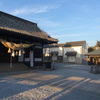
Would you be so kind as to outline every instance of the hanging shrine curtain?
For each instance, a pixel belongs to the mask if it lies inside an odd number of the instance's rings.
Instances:
[[[5,41],[7,40],[0,39],[0,41],[4,46],[13,50],[22,50],[20,49],[28,48],[34,45],[34,43],[32,44],[24,44],[22,43],[18,44],[11,42]]]

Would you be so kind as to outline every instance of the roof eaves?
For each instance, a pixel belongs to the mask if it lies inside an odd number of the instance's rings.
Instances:
[[[24,35],[35,37],[42,39],[49,40],[47,41],[51,41],[54,42],[52,41],[57,42],[59,41],[57,39],[49,38],[40,37],[36,35],[34,35],[26,31],[23,31],[11,28],[0,27],[0,29],[8,31],[13,32]]]

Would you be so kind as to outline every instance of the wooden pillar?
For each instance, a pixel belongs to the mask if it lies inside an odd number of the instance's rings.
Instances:
[[[96,59],[96,66],[98,63],[98,59]]]
[[[93,62],[94,64],[94,60],[93,58]]]
[[[12,55],[11,53],[10,64],[10,68],[12,68]]]
[[[90,56],[88,56],[88,60],[90,63]]]
[[[98,65],[100,65],[100,57],[98,57]]]
[[[90,56],[88,56],[88,64],[91,65],[90,62]]]
[[[42,67],[43,65],[43,43],[42,46],[42,53],[41,51],[42,55]]]

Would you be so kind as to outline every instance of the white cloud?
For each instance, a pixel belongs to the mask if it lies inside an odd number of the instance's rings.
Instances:
[[[31,7],[29,6],[23,7],[19,9],[16,9],[10,13],[16,15],[21,14],[34,13],[40,13],[47,12],[47,11],[52,9],[56,9],[58,6],[53,5],[51,6],[34,6],[36,7],[32,6]]]

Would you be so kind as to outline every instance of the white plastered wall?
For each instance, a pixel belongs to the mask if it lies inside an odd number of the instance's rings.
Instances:
[[[88,64],[88,57],[84,55],[88,53],[88,48],[89,48],[87,43],[84,43],[82,47],[82,64]]]
[[[77,63],[81,64],[82,63],[81,59],[82,51],[82,46],[79,46],[75,47],[64,47],[64,53],[63,58],[63,62],[68,62],[68,59],[66,54],[65,56],[66,52],[75,52],[76,50],[77,53],[75,59],[75,63]]]
[[[80,46],[76,46],[78,47],[65,47],[64,50],[64,57],[66,57],[65,53],[66,55],[66,52],[75,52],[76,50],[77,54],[76,57],[81,57],[82,51],[81,49],[83,48]]]

